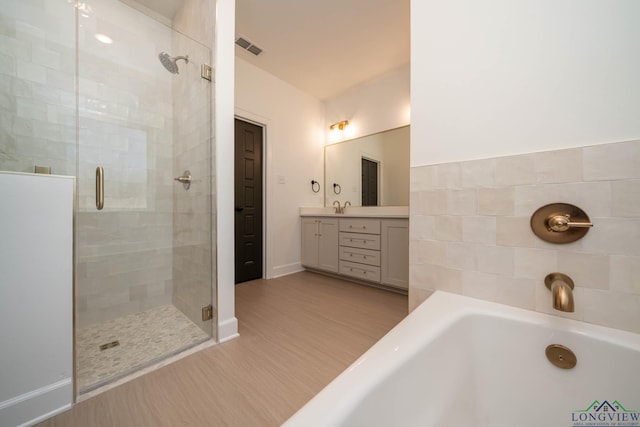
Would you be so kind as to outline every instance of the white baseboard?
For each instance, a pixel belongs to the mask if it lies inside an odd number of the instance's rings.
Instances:
[[[2,425],[13,426],[31,426],[46,419],[65,411],[71,408],[73,397],[73,386],[71,378],[65,379],[18,396],[0,403],[0,420],[2,420]]]
[[[272,268],[270,278],[276,278],[288,275],[299,272],[304,270],[300,262],[295,263],[287,264],[286,265],[276,266]]]
[[[238,321],[236,317],[220,322],[218,326],[218,342],[221,343],[225,342],[238,337],[239,336],[238,329]]]

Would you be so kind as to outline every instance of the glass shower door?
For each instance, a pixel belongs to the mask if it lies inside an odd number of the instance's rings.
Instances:
[[[212,303],[211,157],[211,82],[201,77],[201,65],[210,62],[211,53],[208,48],[117,0],[88,1],[78,15],[78,194],[76,224],[76,338],[78,390],[84,392],[212,337],[212,320],[203,320],[203,310]]]

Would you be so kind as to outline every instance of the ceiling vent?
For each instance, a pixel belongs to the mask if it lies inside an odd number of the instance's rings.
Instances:
[[[235,44],[257,56],[263,51],[263,50],[245,38],[241,36],[238,36],[235,41]]]

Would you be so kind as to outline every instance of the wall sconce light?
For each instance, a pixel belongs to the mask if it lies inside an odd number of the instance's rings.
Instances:
[[[346,128],[349,124],[349,120],[346,120],[333,124],[329,127],[330,131],[338,130],[342,131],[346,129]]]

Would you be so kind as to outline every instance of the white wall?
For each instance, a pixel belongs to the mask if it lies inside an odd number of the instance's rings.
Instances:
[[[233,120],[234,56],[235,20],[235,0],[217,0],[216,7],[215,72],[214,100],[215,116],[214,124],[215,146],[216,198],[217,202],[214,208],[216,229],[217,281],[218,338],[221,343],[237,336],[238,327],[235,315],[234,242],[234,212],[232,208],[234,201],[233,185],[228,185],[234,181],[234,124]]]
[[[0,354],[0,424],[4,426],[34,424],[69,408],[73,398],[72,376],[73,372],[73,225],[74,181],[72,177],[44,175],[0,173],[0,237],[0,339],[3,348]]]
[[[633,0],[604,1],[600,0],[525,0],[521,1],[495,0],[480,2],[472,0],[437,1],[413,1],[411,5],[412,83],[412,132],[411,165],[416,166],[582,146],[637,138],[640,134],[640,57],[638,53],[640,2]]]
[[[300,270],[300,230],[299,207],[304,206],[323,206],[323,192],[313,193],[310,184],[312,178],[323,183],[323,149],[324,145],[323,122],[323,104],[318,100],[241,59],[236,57],[236,89],[235,96],[236,116],[266,125],[265,175],[266,201],[266,277],[271,278]]]
[[[336,97],[325,101],[325,124],[324,129],[328,144],[348,139],[352,139],[410,124],[410,73],[409,64],[407,66],[397,69],[375,79],[357,86]],[[344,135],[330,135],[328,129],[329,125],[348,119],[350,123]]]

